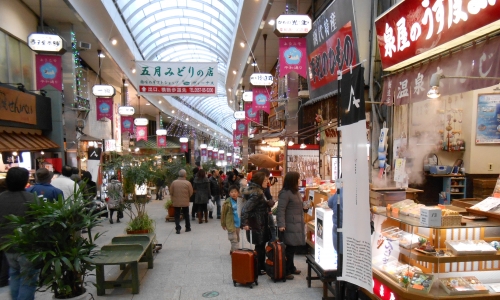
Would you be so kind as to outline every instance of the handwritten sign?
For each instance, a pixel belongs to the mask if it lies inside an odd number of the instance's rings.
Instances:
[[[27,94],[19,91],[6,88],[0,87],[0,120],[11,121],[16,122],[37,125],[36,110],[36,99],[34,95]]]

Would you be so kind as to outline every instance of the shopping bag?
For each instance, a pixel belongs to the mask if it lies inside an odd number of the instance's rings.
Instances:
[[[213,200],[209,200],[207,204],[207,207],[208,211],[213,211],[214,209],[214,205]]]

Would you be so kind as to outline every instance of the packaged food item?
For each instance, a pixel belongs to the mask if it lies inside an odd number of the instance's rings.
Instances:
[[[477,278],[473,276],[467,277],[460,277],[440,278],[439,280],[440,284],[447,293],[451,295],[479,294],[485,293],[489,293],[488,288],[481,283]]]
[[[496,254],[497,250],[492,246],[488,243],[483,240],[447,240],[445,243],[448,249],[455,255],[460,255],[481,254]]]
[[[427,293],[431,290],[434,278],[434,275],[430,274],[426,274],[419,272],[415,272],[411,278],[409,284],[408,289],[414,291],[414,292]]]

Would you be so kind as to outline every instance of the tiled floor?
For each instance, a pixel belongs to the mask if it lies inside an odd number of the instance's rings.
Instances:
[[[192,224],[192,232],[184,233],[184,224],[180,235],[175,234],[175,222],[165,222],[166,212],[163,207],[164,201],[153,200],[148,204],[147,209],[150,216],[156,220],[156,234],[158,242],[163,244],[163,249],[154,257],[154,269],[147,270],[147,263],[140,263],[139,268],[141,281],[140,286],[140,293],[135,295],[131,294],[131,289],[119,288],[106,290],[106,296],[97,296],[95,287],[91,284],[87,287],[88,292],[92,294],[95,299],[152,299],[157,300],[184,299],[205,299],[204,293],[214,291],[219,294],[212,299],[284,299],[288,300],[301,299],[321,299],[322,294],[321,283],[317,281],[312,281],[312,287],[308,289],[305,277],[307,269],[304,256],[296,254],[295,265],[303,272],[292,280],[275,283],[266,276],[259,276],[259,285],[252,288],[241,286],[234,287],[231,276],[231,257],[229,256],[230,244],[227,238],[227,233],[221,229],[219,220],[210,218],[208,223],[199,224],[195,220]],[[123,234],[129,216],[125,215],[125,222],[109,224],[108,219],[104,220],[99,230],[106,233],[97,241],[100,246],[110,243],[112,237]],[[105,267],[106,278],[116,278],[120,270],[116,267]],[[8,287],[0,288],[0,300],[6,300],[10,299]],[[35,299],[46,300],[52,299],[52,293],[36,293]],[[89,280],[95,283],[95,277],[91,276]],[[85,299],[93,299],[90,295]]]

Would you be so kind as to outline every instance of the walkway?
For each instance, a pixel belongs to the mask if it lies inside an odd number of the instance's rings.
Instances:
[[[141,281],[139,294],[131,295],[131,289],[119,288],[113,290],[108,289],[105,296],[97,296],[95,287],[91,285],[87,287],[88,292],[93,294],[94,299],[173,300],[207,299],[202,294],[213,291],[219,294],[212,299],[257,299],[261,300],[276,299],[292,300],[297,299],[322,299],[321,281],[312,281],[312,288],[307,288],[306,277],[307,268],[304,255],[295,255],[295,263],[298,269],[302,271],[302,275],[296,275],[292,281],[274,283],[267,275],[259,277],[259,285],[252,288],[240,286],[234,287],[231,276],[231,258],[229,254],[230,244],[227,238],[227,233],[221,229],[219,220],[210,218],[208,223],[198,224],[197,220],[192,225],[192,232],[184,233],[184,224],[180,235],[175,234],[175,222],[165,222],[166,211],[163,207],[164,201],[153,200],[147,207],[148,212],[152,218],[156,220],[156,233],[158,242],[163,244],[163,249],[155,254],[154,269],[148,270],[146,263],[139,263],[139,269]],[[129,216],[125,215],[125,222],[111,224],[105,219],[98,230],[107,232],[96,242],[100,245],[108,244],[114,236],[123,234]],[[116,278],[119,273],[118,266],[105,268],[106,278]],[[0,288],[0,300],[10,300],[8,287]],[[36,293],[35,300],[47,300],[52,299],[52,293]],[[95,282],[95,277],[91,276],[90,280]]]

